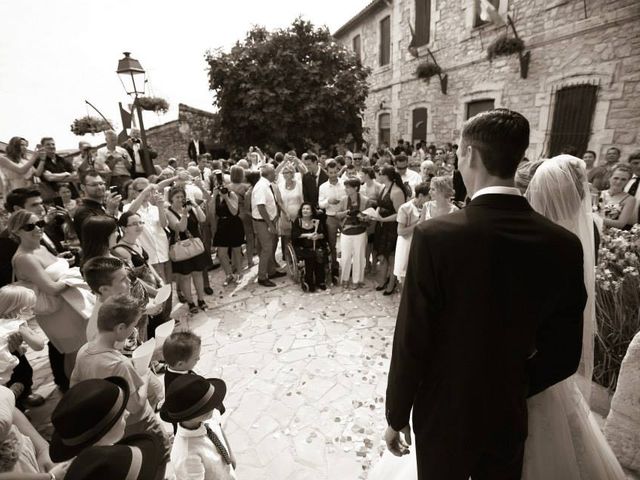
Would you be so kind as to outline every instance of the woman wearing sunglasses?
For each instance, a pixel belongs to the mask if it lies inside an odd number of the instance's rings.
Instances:
[[[34,290],[38,298],[34,312],[38,323],[56,349],[64,354],[65,373],[69,377],[73,369],[77,351],[86,341],[86,324],[95,304],[95,298],[82,278],[78,267],[70,268],[68,261],[63,258],[56,257],[41,245],[44,223],[35,215],[25,210],[18,210],[8,220],[8,231],[20,244],[12,259],[13,271],[17,283]]]

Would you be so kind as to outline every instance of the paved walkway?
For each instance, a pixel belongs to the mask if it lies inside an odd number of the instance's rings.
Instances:
[[[339,288],[306,295],[288,279],[278,279],[276,288],[265,288],[254,283],[257,272],[256,267],[246,273],[240,286],[221,288],[223,274],[218,270],[212,275],[215,295],[207,298],[212,310],[187,319],[186,324],[203,338],[201,359],[195,370],[202,375],[224,378],[228,386],[224,427],[238,461],[238,477],[246,480],[281,479],[285,480],[364,479],[369,465],[383,450],[382,436],[386,423],[384,419],[384,395],[398,296],[386,297],[373,290],[373,284],[354,292]],[[47,420],[60,395],[51,382],[46,353],[33,355],[38,392],[51,397],[45,406],[32,412],[34,424],[48,436],[51,430]]]

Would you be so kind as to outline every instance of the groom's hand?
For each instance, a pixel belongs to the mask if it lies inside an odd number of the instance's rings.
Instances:
[[[385,441],[388,449],[394,456],[402,456],[409,453],[409,447],[411,444],[411,430],[409,425],[407,425],[399,431],[395,431],[391,426],[388,426],[385,433]]]

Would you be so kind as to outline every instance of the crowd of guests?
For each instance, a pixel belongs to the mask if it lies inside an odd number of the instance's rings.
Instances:
[[[169,159],[162,169],[156,152],[142,142],[135,130],[124,144],[118,145],[116,132],[106,131],[104,147],[96,149],[82,141],[79,154],[71,160],[58,156],[53,138],[43,138],[32,155],[27,155],[28,141],[14,136],[0,160],[7,223],[0,235],[0,313],[5,343],[0,345],[0,450],[14,453],[0,462],[0,473],[19,472],[14,478],[163,478],[169,459],[178,478],[235,478],[235,460],[220,425],[226,387],[221,379],[205,379],[192,372],[200,356],[200,338],[188,331],[175,332],[162,344],[161,363],[153,362],[142,371],[130,360],[137,348],[155,335],[158,326],[170,320],[174,295],[159,303],[153,301],[165,286],[171,286],[192,315],[210,308],[206,298],[214,293],[209,272],[219,264],[225,275],[221,288],[234,287],[258,259],[258,285],[269,288],[295,264],[301,266],[300,284],[304,291],[326,290],[328,286],[359,290],[370,273],[375,290],[389,296],[398,291],[405,276],[413,232],[418,224],[463,208],[469,199],[457,166],[457,145],[398,144],[395,148],[340,148],[332,154],[291,151],[270,156],[253,146],[242,159],[214,160],[201,141],[194,139],[188,145],[189,163]],[[639,220],[640,151],[621,162],[619,149],[611,147],[602,166],[595,166],[596,154],[589,150],[584,156],[597,228],[628,228]],[[51,417],[55,432],[49,444],[32,427],[24,413],[46,401],[32,392],[33,372],[24,349],[43,350],[46,346],[55,382],[65,395]],[[543,161],[523,160],[516,177],[523,191]],[[28,326],[34,317],[43,333]],[[108,476],[96,477],[94,472],[109,472]],[[164,372],[164,386],[156,376]]]

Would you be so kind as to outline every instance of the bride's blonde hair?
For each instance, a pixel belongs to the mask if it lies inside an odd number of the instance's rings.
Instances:
[[[8,285],[0,288],[0,317],[7,318],[11,318],[16,316],[26,309],[32,309],[35,307],[37,299],[36,295],[31,289],[17,285]]]

